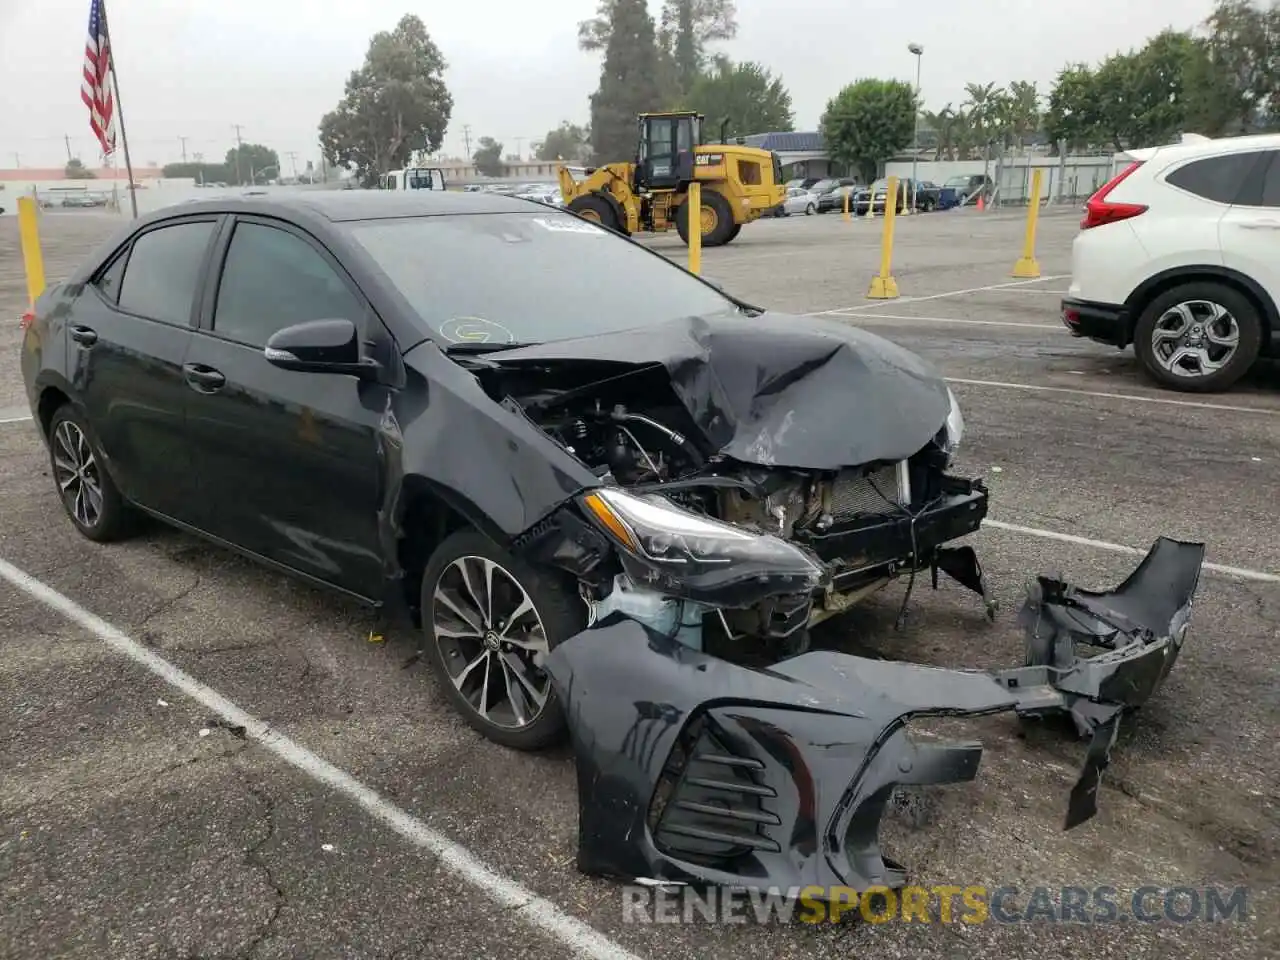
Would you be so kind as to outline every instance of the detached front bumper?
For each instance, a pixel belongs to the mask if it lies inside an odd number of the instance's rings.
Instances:
[[[1019,617],[1027,637],[1027,665],[995,673],[937,668],[814,651],[756,670],[690,648],[632,620],[617,618],[572,637],[553,650],[545,663],[568,720],[577,762],[580,811],[578,865],[586,873],[620,878],[764,888],[904,886],[906,868],[884,856],[879,844],[880,821],[896,787],[973,781],[983,748],[974,741],[916,743],[905,729],[910,718],[931,716],[972,717],[1010,711],[1026,717],[1068,711],[1092,742],[1068,803],[1066,830],[1094,816],[1099,785],[1122,713],[1143,703],[1159,688],[1183,644],[1204,554],[1203,545],[1160,539],[1126,582],[1108,592],[1082,591],[1057,578],[1040,577]],[[1076,646],[1083,643],[1104,649],[1097,656],[1083,657]]]

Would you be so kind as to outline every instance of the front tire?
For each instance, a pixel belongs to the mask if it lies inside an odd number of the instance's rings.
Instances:
[[[701,198],[700,225],[704,211],[709,211],[714,222],[709,230],[704,230],[702,236],[702,247],[717,247],[728,243],[734,236],[735,223],[731,206],[727,198],[721,194],[713,191],[704,191]],[[676,216],[677,233],[687,245],[689,237],[689,204],[686,199],[677,209]]]
[[[429,559],[422,581],[421,610],[428,659],[440,689],[471,727],[493,741],[518,750],[540,750],[564,739],[566,728],[562,708],[542,664],[552,649],[586,627],[586,608],[569,581],[530,565],[475,530],[461,530],[446,538]]]
[[[814,215],[815,211],[815,205],[811,203],[806,206],[805,212],[806,216]]]
[[[49,422],[48,441],[51,471],[63,508],[78,531],[89,540],[105,543],[123,539],[133,532],[135,516],[119,492],[105,466],[105,459],[85,420],[68,402],[55,410]]]
[[[1192,282],[1175,287],[1154,298],[1142,312],[1134,330],[1135,353],[1145,373],[1160,385],[1184,392],[1215,392],[1226,390],[1248,371],[1260,354],[1263,326],[1260,312],[1249,298],[1234,288],[1216,282]]]
[[[621,233],[622,227],[614,209],[609,201],[600,196],[592,195],[576,197],[568,206],[569,211],[614,232]]]

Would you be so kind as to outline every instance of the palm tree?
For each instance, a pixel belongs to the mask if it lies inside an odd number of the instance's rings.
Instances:
[[[954,160],[963,118],[956,112],[951,103],[947,103],[941,110],[934,112],[924,111],[923,122],[933,130],[935,137],[935,160]]]
[[[994,83],[968,83],[965,87],[967,99],[962,106],[968,110],[970,128],[975,134],[979,145],[984,144],[990,137],[990,132],[996,118],[993,114],[1000,88]]]
[[[1009,90],[1011,131],[1019,147],[1023,146],[1026,139],[1036,133],[1041,124],[1041,97],[1034,82],[1015,81],[1010,84]]]

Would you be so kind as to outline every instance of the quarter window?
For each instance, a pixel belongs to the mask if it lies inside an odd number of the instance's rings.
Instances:
[[[184,325],[190,322],[195,294],[204,260],[215,225],[211,220],[175,224],[147,231],[134,240],[119,290],[118,303],[122,310],[155,320]]]
[[[1225,204],[1234,203],[1243,188],[1246,178],[1261,154],[1254,151],[1209,157],[1191,162],[1170,173],[1166,179],[1168,183],[1208,200]]]
[[[364,312],[359,301],[325,258],[305,240],[282,229],[244,221],[235,227],[220,282],[213,322],[215,333],[257,347],[264,346],[269,338],[280,329],[303,322],[326,319],[347,319],[361,326]]]
[[[1280,207],[1280,151],[1273,151],[1270,155],[1270,162],[1263,185],[1261,205],[1265,207]]]

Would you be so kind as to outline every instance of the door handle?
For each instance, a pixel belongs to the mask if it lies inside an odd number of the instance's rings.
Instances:
[[[221,388],[226,382],[225,376],[220,372],[212,368],[203,365],[190,363],[183,366],[184,376],[189,385],[202,392],[213,392]]]
[[[98,334],[91,328],[81,325],[75,325],[70,328],[70,335],[73,340],[85,346],[91,346],[97,342],[98,338]]]

